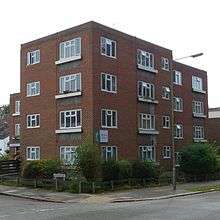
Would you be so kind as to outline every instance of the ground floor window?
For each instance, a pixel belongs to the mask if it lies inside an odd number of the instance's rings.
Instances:
[[[102,159],[107,161],[108,160],[112,160],[110,159],[114,160],[117,160],[117,147],[115,146],[103,146],[101,150],[102,150]]]
[[[39,160],[40,158],[40,147],[27,147],[26,151],[27,150],[26,154],[27,152],[27,160]]]
[[[62,162],[63,160],[64,164],[69,165],[75,164],[74,163],[76,156],[76,146],[61,146],[60,149],[60,158]]]
[[[138,147],[140,148],[140,159],[143,160],[148,160],[155,161],[155,147],[153,146],[142,146]]]
[[[169,146],[164,146],[163,149],[163,157],[164,159],[171,158],[171,147]]]

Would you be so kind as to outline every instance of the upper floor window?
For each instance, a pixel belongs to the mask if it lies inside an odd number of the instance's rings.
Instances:
[[[163,157],[164,159],[168,159],[171,158],[171,147],[169,146],[164,146],[163,149]]]
[[[195,90],[199,91],[203,91],[203,83],[202,78],[194,76],[192,76],[192,88]]]
[[[148,114],[140,113],[139,116],[139,125],[140,127],[138,128],[145,130],[155,130],[155,116],[150,114]]]
[[[193,101],[192,105],[193,103],[193,113],[195,114],[199,114],[203,115],[204,113],[204,103],[200,101]]]
[[[101,89],[102,91],[116,93],[117,91],[117,80],[116,76],[110,74],[102,73],[101,74]]]
[[[27,65],[31,65],[35,64],[40,63],[40,50],[37,50],[29,52],[27,54]]]
[[[116,41],[103,37],[101,37],[101,54],[106,56],[116,58]]]
[[[196,139],[204,139],[204,127],[202,126],[194,126],[193,134],[193,138]]]
[[[76,147],[74,146],[61,146],[60,149],[60,160],[64,162],[65,165],[73,165],[76,157]]]
[[[63,42],[60,43],[59,50],[59,57],[60,61],[64,60],[68,60],[77,59],[81,58],[81,38],[79,37]]]
[[[117,160],[117,147],[115,146],[103,146],[102,149],[102,159],[107,161],[108,160]]]
[[[161,60],[161,66],[163,70],[169,71],[169,59],[164,57],[162,57]]]
[[[174,105],[174,111],[177,111],[182,112],[183,110],[183,99],[178,97],[174,97],[173,99]]]
[[[15,101],[15,114],[20,114],[20,101]]]
[[[101,111],[101,115],[102,127],[115,128],[117,127],[117,111],[115,110],[102,109]]]
[[[20,124],[15,124],[15,137],[19,137],[20,135]]]
[[[178,139],[182,139],[183,137],[183,125],[181,124],[176,124],[174,130],[174,138]]]
[[[153,146],[142,146],[138,147],[140,148],[140,159],[143,160],[148,160],[155,161],[155,147]]]
[[[138,84],[138,97],[145,100],[152,99],[156,98],[155,97],[155,89],[153,84],[148,83],[141,81],[139,81]]]
[[[154,55],[151,53],[138,49],[137,52],[137,63],[139,68],[149,70],[154,70]]]
[[[62,111],[60,113],[60,128],[62,129],[69,128],[67,129],[72,128],[77,128],[81,127],[82,121],[82,117],[81,113],[82,114],[80,109],[76,110],[74,110]]]
[[[40,160],[40,147],[27,147],[26,152],[27,156],[26,154],[27,160]]]
[[[162,98],[168,100],[170,100],[171,92],[170,88],[168,87],[162,87]]]
[[[32,82],[27,84],[27,97],[40,95],[40,83],[39,81],[37,82]]]
[[[60,93],[67,93],[81,91],[81,74],[79,73],[75,74],[73,74],[60,77],[59,79]]]
[[[162,123],[163,127],[164,128],[170,128],[170,116],[163,116],[162,121],[163,119],[163,125]]]
[[[178,71],[175,70],[173,73],[173,80],[174,84],[178,85],[182,85],[182,73]]]
[[[31,115],[27,115],[27,128],[35,128],[40,127],[40,114],[35,114]]]

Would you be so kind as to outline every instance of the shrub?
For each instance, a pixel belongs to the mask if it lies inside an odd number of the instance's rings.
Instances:
[[[76,164],[79,169],[83,175],[87,180],[95,180],[98,176],[100,171],[101,161],[99,147],[94,144],[91,140],[87,140],[86,142],[79,146],[76,150],[77,155],[76,160]]]
[[[10,158],[9,154],[0,154],[0,161],[7,160],[11,159]]]
[[[126,160],[121,160],[116,163],[118,163],[119,173],[119,179],[127,179],[132,177],[132,165],[130,161]]]
[[[180,155],[180,168],[184,173],[197,176],[200,175],[205,175],[216,171],[217,165],[217,157],[216,153],[214,149],[211,145],[207,144],[199,143],[197,144],[193,144],[186,147],[181,150]]]
[[[113,160],[107,160],[109,161],[104,161],[102,164],[102,177],[104,181],[117,180],[119,179],[119,163],[118,165],[117,161]]]
[[[41,167],[39,161],[27,161],[29,162],[25,162],[22,168],[22,176],[25,178],[37,178],[41,176]]]

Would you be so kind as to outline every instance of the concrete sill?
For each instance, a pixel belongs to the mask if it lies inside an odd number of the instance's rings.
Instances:
[[[155,130],[149,130],[139,129],[139,134],[150,134],[155,135],[159,134],[159,131]]]
[[[78,133],[82,132],[82,128],[80,126],[79,128],[75,128],[65,129],[59,129],[55,131],[56,134],[71,133]]]
[[[193,117],[202,118],[206,118],[207,116],[203,114],[193,113]]]
[[[138,96],[138,101],[150,103],[154,104],[158,104],[159,102],[156,100],[146,99],[139,97]]]
[[[150,68],[148,68],[139,64],[138,63],[137,67],[142,70],[143,70],[154,73],[158,73],[158,70]]]
[[[202,90],[197,90],[199,89],[192,88],[192,91],[195,92],[199,93],[206,94],[206,91]]]
[[[20,116],[20,113],[13,113],[12,116]]]
[[[70,97],[81,96],[82,94],[82,92],[80,91],[76,91],[78,92],[72,92],[63,94],[55,95],[55,99],[69,98]]]
[[[12,143],[8,145],[10,146],[8,147],[20,147],[20,143]]]
[[[193,138],[193,141],[197,143],[200,142],[205,143],[203,142],[207,142],[207,140],[205,139]]]
[[[56,66],[57,65],[70,62],[73,61],[81,59],[81,55],[79,56],[75,56],[70,58],[58,60],[59,61],[55,61]]]

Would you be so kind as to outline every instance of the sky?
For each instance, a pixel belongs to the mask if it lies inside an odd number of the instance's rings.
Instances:
[[[70,0],[40,0],[36,1],[24,0],[15,1],[8,0],[6,1],[1,1],[0,10],[0,38],[1,46],[0,61],[1,65],[0,76],[0,105],[9,103],[9,94],[19,92],[20,86],[20,44],[84,23],[92,20],[153,43],[173,50],[174,58],[177,58],[197,53],[204,52],[203,56],[194,59],[190,58],[180,61],[186,64],[208,71],[209,103],[209,107],[216,107],[220,106],[220,86],[219,88],[220,73],[218,65],[219,61],[220,41],[220,12],[219,14],[220,4],[218,0],[123,0],[82,0],[78,1]]]

